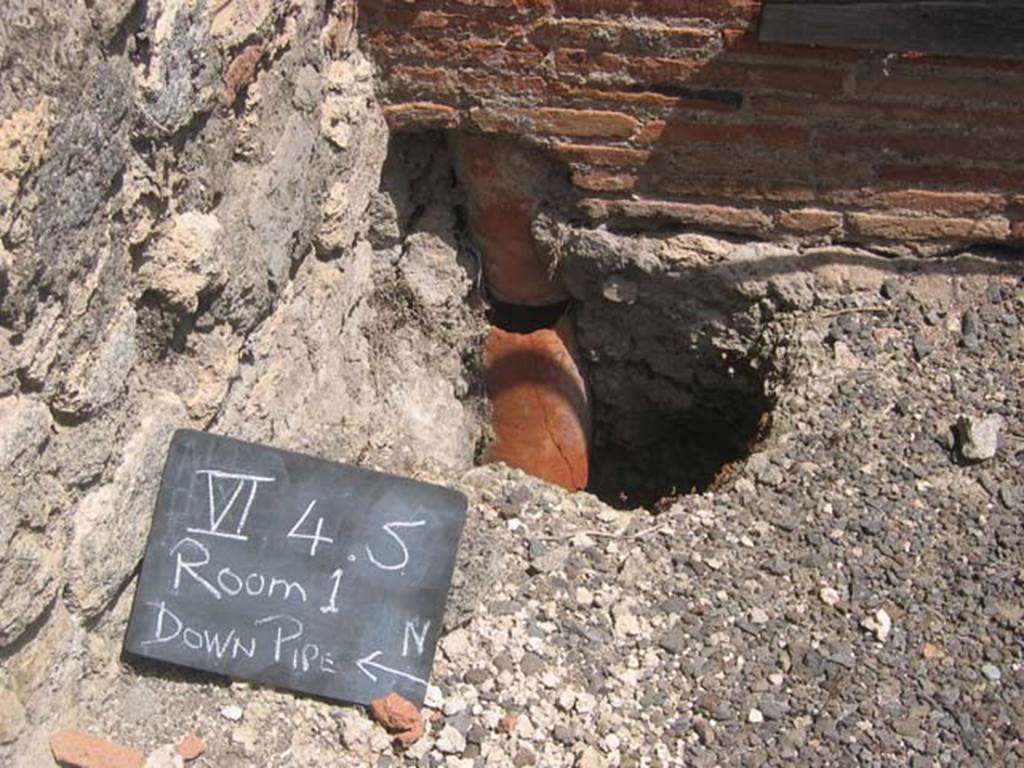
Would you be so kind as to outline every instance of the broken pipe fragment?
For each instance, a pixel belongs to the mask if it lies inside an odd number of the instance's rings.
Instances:
[[[485,351],[485,385],[492,409],[493,440],[484,459],[490,462],[504,462],[539,478],[573,491],[585,488],[588,481],[588,450],[590,435],[590,406],[585,383],[576,355],[573,328],[569,316],[563,316],[554,327],[527,333],[514,333],[495,327],[490,328]]]
[[[470,134],[452,134],[451,141],[457,175],[466,192],[469,228],[480,251],[485,281],[490,294],[502,302],[519,305],[540,306],[556,304],[567,299],[568,295],[549,258],[541,252],[532,234],[532,225],[541,200],[551,188],[548,177],[554,171],[542,156],[513,142],[492,137]]]

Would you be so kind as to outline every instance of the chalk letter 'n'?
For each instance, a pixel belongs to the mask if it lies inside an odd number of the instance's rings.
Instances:
[[[404,635],[402,656],[405,657],[408,655],[410,635],[415,645],[417,654],[422,656],[427,633],[431,625],[431,621],[426,621],[419,632],[416,631],[416,623],[414,619],[406,622]]]

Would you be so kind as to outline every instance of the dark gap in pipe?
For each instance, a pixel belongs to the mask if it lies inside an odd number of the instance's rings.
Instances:
[[[502,302],[492,297],[488,297],[487,319],[490,325],[511,333],[526,334],[554,327],[569,309],[570,304],[568,300],[549,305],[539,306],[518,305]]]

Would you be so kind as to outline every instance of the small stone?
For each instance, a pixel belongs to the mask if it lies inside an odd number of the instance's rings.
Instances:
[[[682,630],[678,626],[661,637],[659,644],[661,648],[670,653],[678,655],[684,652],[687,646],[687,640]]]
[[[79,768],[140,768],[145,764],[146,758],[142,752],[133,748],[113,743],[76,729],[64,729],[50,736],[50,746],[54,758],[59,764]]]
[[[931,643],[925,643],[922,652],[923,657],[927,659],[932,659],[940,656],[942,653],[941,649],[937,646]]]
[[[533,752],[527,748],[521,747],[517,752],[513,760],[513,765],[517,768],[526,768],[529,766],[535,765],[537,759]]]
[[[833,607],[839,603],[841,599],[841,594],[835,589],[831,587],[823,587],[819,592],[819,597],[823,603],[831,607]]]
[[[632,606],[626,602],[622,602],[616,604],[612,609],[615,633],[619,637],[632,637],[641,634],[641,627],[639,622],[632,610]]]
[[[1002,676],[1001,671],[998,667],[990,663],[987,663],[982,666],[981,670],[985,677],[994,682],[1000,681]]]
[[[557,706],[562,710],[568,712],[572,710],[576,700],[576,696],[574,692],[570,690],[566,690],[559,694],[557,701]]]
[[[177,751],[185,761],[191,761],[196,759],[202,755],[205,751],[205,741],[197,735],[193,733],[189,733],[177,744]]]
[[[432,709],[440,709],[443,704],[444,698],[442,691],[438,686],[432,684],[427,687],[426,694],[424,700],[424,705]]]
[[[762,625],[768,623],[769,619],[767,612],[757,606],[756,608],[752,609],[750,613],[750,621],[755,624]]]
[[[247,724],[236,727],[232,730],[231,737],[232,742],[241,746],[247,752],[253,750],[259,742],[259,735],[252,725]]]
[[[755,724],[764,723],[764,715],[760,710],[756,708],[752,708],[749,712],[747,719],[749,723]]]
[[[1000,500],[1007,509],[1013,509],[1020,503],[1020,495],[1014,487],[1007,482],[1000,486],[998,493]]]
[[[1005,424],[1005,420],[1000,415],[990,415],[983,418],[963,415],[958,418],[956,428],[958,437],[961,456],[968,461],[983,461],[991,459],[995,456],[998,449],[999,433]]]
[[[575,707],[575,711],[580,714],[587,714],[594,711],[597,705],[597,701],[595,696],[586,692],[582,692],[576,698]]]
[[[243,716],[243,711],[240,706],[232,704],[233,705],[228,705],[222,708],[220,712],[223,717],[231,721],[235,721],[236,722],[241,720]]]
[[[537,675],[545,669],[545,663],[543,659],[535,653],[526,652],[520,664],[521,671],[527,676],[532,677]]]
[[[963,336],[968,337],[978,337],[980,329],[980,320],[978,314],[974,308],[969,308],[962,316],[961,328]]]
[[[913,339],[913,350],[915,358],[918,362],[923,361],[931,352],[933,348],[931,343],[923,333],[916,333]]]
[[[768,675],[768,679],[771,684],[775,686],[781,686],[784,681],[784,674],[781,672],[773,672]]]
[[[498,730],[507,734],[511,734],[515,731],[518,720],[518,716],[510,713],[503,716],[500,720],[498,726]]]
[[[446,725],[439,734],[435,742],[435,747],[444,754],[461,754],[466,748],[466,738],[456,729],[450,725]]]
[[[607,764],[605,758],[594,748],[590,746],[584,746],[580,752],[575,764],[576,768],[604,768]]]
[[[613,752],[617,750],[621,747],[621,739],[616,733],[609,733],[604,738],[602,742],[607,752]]]
[[[474,649],[466,629],[460,628],[451,632],[442,639],[440,643],[441,648],[444,654],[449,660],[454,661],[469,657],[473,654]]]
[[[177,751],[175,745],[163,745],[149,754],[144,764],[144,768],[183,768],[184,764],[183,758]]]
[[[612,275],[604,281],[602,288],[602,294],[608,300],[615,303],[621,303],[632,304],[637,300],[638,292],[636,285],[628,279],[618,275]]]
[[[884,643],[890,634],[892,627],[892,622],[890,617],[883,607],[875,612],[874,616],[865,618],[861,623],[862,627],[874,633],[879,642]]]

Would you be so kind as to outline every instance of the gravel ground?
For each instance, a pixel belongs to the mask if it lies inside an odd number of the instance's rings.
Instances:
[[[459,482],[471,498],[471,514],[425,712],[429,734],[405,751],[361,710],[160,667],[127,669],[116,661],[129,595],[95,630],[79,687],[79,722],[107,735],[150,750],[192,728],[209,743],[201,764],[213,766],[373,765],[522,766],[1009,765],[1024,763],[1024,546],[1024,435],[1020,381],[1024,378],[1024,271],[1020,262],[961,258],[939,262],[893,261],[891,271],[839,269],[817,279],[814,310],[775,318],[789,367],[774,414],[773,435],[748,460],[732,467],[717,491],[682,497],[661,514],[613,510],[586,494],[570,495],[503,467],[475,468]],[[952,429],[960,415],[1002,417],[998,449],[993,459],[967,463]]]

